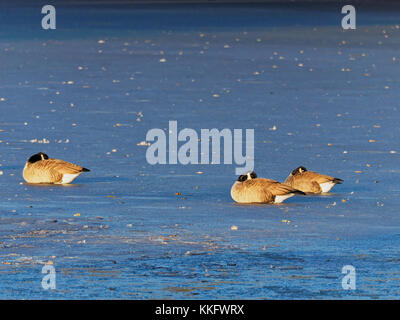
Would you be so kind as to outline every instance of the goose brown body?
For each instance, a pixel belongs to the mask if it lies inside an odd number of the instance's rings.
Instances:
[[[23,171],[23,176],[26,182],[36,184],[67,184],[71,182],[78,176],[83,172],[91,171],[90,170],[74,164],[62,160],[56,159],[51,159],[43,153],[39,153],[31,157],[26,164]]]
[[[251,177],[244,181],[240,181],[241,179],[240,177],[234,184],[231,189],[231,196],[233,200],[239,203],[279,203],[290,197],[294,196],[296,194],[304,194],[304,193],[289,186],[274,180],[263,178],[252,178]]]
[[[310,171],[303,167],[300,167],[292,171],[292,172],[285,181],[284,183],[292,187],[307,193],[319,194],[320,193],[329,192],[333,186],[337,184],[342,184],[343,180],[338,178]]]

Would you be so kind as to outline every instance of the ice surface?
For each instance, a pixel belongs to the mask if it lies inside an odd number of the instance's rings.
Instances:
[[[400,11],[396,8],[359,10],[357,30],[343,31],[340,27],[341,11],[338,7],[238,6],[85,6],[61,5],[57,7],[57,30],[47,31],[40,30],[40,9],[32,6],[3,8],[0,28],[0,197],[0,298],[24,299],[107,298],[137,299],[158,298],[211,299],[255,298],[385,299],[398,297],[400,226],[399,204],[399,105]],[[283,181],[294,168],[300,166],[343,179],[344,183],[333,188],[331,195],[294,197],[280,205],[236,205],[230,197],[230,187],[236,179],[234,165],[148,165],[145,158],[146,146],[140,145],[150,128],[168,128],[168,120],[178,120],[178,129],[255,128],[255,170],[259,176]],[[33,186],[24,184],[21,173],[27,157],[39,151],[92,169],[77,178],[72,186]],[[42,266],[50,261],[57,270],[57,290],[42,290]],[[344,291],[341,285],[343,265],[353,265],[357,272],[357,291]]]

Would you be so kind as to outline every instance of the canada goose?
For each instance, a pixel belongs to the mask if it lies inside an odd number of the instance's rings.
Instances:
[[[55,159],[51,159],[44,153],[40,152],[30,157],[27,162],[23,170],[23,176],[26,182],[30,183],[39,184],[67,184],[71,182],[78,176],[83,172],[88,172],[90,170],[74,164],[61,160]]]
[[[305,167],[301,166],[292,171],[284,183],[292,187],[302,191],[306,193],[322,193],[329,192],[335,184],[340,184],[344,181],[342,179],[336,178],[329,176],[310,171],[308,171]]]
[[[256,172],[250,172],[246,174],[239,176],[238,180],[233,185],[231,189],[231,196],[234,201],[240,203],[280,203],[296,194],[304,194],[304,193],[289,186],[281,183],[277,181],[263,178],[257,178]]]

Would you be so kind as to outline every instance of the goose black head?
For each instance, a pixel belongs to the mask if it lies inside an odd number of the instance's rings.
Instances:
[[[244,181],[257,178],[257,177],[256,173],[252,171],[253,172],[248,172],[248,173],[244,175],[240,175],[237,181],[241,182],[245,182]]]
[[[253,179],[257,178],[257,176],[255,172],[253,171],[248,173],[247,174],[248,179]]]
[[[307,171],[307,169],[305,167],[301,166],[293,170],[291,174],[294,176],[297,174],[300,174]]]
[[[42,152],[38,153],[32,156],[28,159],[28,163],[32,163],[31,164],[42,160],[46,160],[49,159],[48,155]]]

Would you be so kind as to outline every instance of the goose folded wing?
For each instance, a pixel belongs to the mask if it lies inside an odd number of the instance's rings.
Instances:
[[[287,185],[277,182],[273,184],[272,184],[270,188],[269,188],[271,192],[275,195],[284,195],[292,193],[298,194],[302,194],[304,193]]]
[[[73,164],[62,160],[52,159],[51,159],[47,161],[48,168],[55,171],[59,173],[64,174],[77,174],[83,171],[83,167]]]
[[[320,174],[315,173],[313,177],[313,180],[317,182],[319,184],[321,184],[329,182],[334,182],[336,183],[343,180],[339,179],[326,175]]]
[[[267,192],[275,196],[278,195],[284,195],[292,193],[298,193],[303,194],[302,192],[289,186],[290,185],[283,184],[277,181],[268,179],[256,179],[258,180],[254,180],[256,184],[258,184],[260,188],[264,188],[264,192]]]

